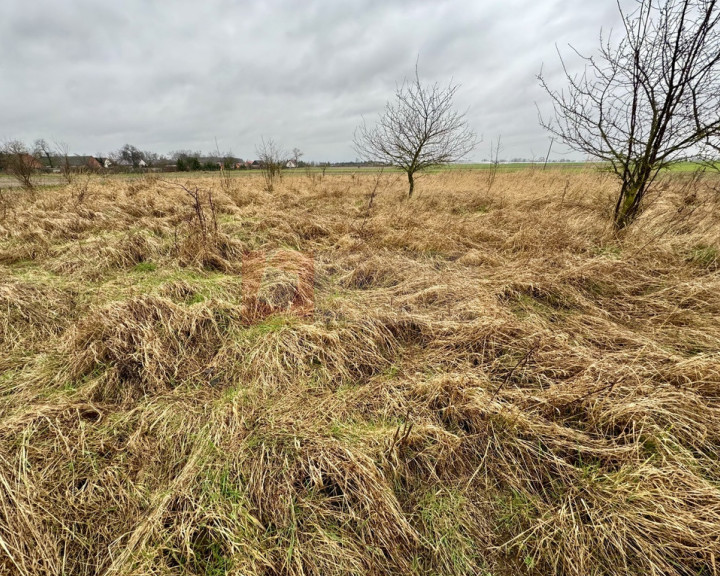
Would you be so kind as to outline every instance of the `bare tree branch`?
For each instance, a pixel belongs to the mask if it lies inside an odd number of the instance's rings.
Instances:
[[[583,74],[570,74],[561,55],[560,60],[568,87],[559,91],[550,87],[542,71],[538,77],[553,106],[553,114],[548,118],[540,117],[541,125],[573,149],[608,163],[622,182],[615,209],[614,223],[619,229],[632,222],[640,212],[643,199],[661,169],[692,157],[703,159],[716,155],[720,148],[720,11],[716,0],[637,0],[635,10],[626,13],[618,3],[622,18],[624,37],[615,44],[601,35],[599,52],[591,56],[577,55],[586,63]]]

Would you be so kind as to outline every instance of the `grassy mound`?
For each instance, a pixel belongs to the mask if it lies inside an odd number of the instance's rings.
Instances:
[[[618,237],[607,224],[616,184],[601,173],[528,171],[498,175],[491,183],[483,173],[452,171],[425,176],[411,202],[396,176],[385,176],[372,203],[373,175],[293,176],[267,195],[258,178],[189,181],[182,187],[158,179],[90,181],[82,197],[69,188],[45,189],[32,198],[17,191],[0,227],[0,574],[159,574],[326,575],[331,574],[506,575],[716,574],[720,545],[720,283],[717,264],[720,241],[717,182],[709,179],[690,189],[681,175],[671,175],[637,224]]]

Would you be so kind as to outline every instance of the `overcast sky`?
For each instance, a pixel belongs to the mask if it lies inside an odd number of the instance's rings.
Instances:
[[[29,143],[39,137],[68,143],[73,153],[106,154],[128,142],[142,149],[164,153],[181,148],[213,150],[216,137],[221,150],[249,159],[262,136],[273,138],[287,148],[300,147],[307,160],[353,160],[356,156],[351,144],[354,129],[363,117],[372,122],[403,78],[412,74],[418,54],[421,80],[461,83],[455,102],[484,140],[468,160],[488,158],[490,139],[502,134],[503,158],[542,156],[549,138],[537,124],[536,101],[542,108],[545,98],[535,78],[544,62],[544,73],[561,81],[555,44],[569,56],[568,43],[586,52],[597,48],[599,30],[619,25],[615,0],[469,0],[465,1],[381,0],[350,1],[334,0],[195,1],[107,0],[2,0],[0,7],[0,140],[21,139]]]

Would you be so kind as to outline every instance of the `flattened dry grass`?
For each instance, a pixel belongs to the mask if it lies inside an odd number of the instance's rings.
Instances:
[[[608,224],[616,185],[608,176],[592,172],[533,171],[499,174],[492,184],[484,173],[452,171],[424,176],[412,201],[395,175],[289,176],[269,195],[258,178],[192,180],[184,188],[158,179],[89,181],[81,196],[69,188],[48,189],[31,198],[17,191],[0,228],[0,575],[283,574],[439,574],[678,575],[717,574],[720,551],[720,312],[718,182],[708,179],[692,186],[684,175],[670,175],[637,224],[618,237]],[[299,280],[312,260],[314,300]]]

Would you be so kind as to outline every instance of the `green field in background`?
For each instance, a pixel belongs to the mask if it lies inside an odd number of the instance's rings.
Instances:
[[[607,164],[588,162],[577,162],[549,163],[544,166],[542,162],[536,163],[501,163],[496,166],[499,173],[509,173],[534,170],[539,171],[546,170],[551,171],[609,169]],[[315,166],[283,170],[283,177],[299,177],[311,174],[357,174],[378,172],[381,168],[365,166],[342,166],[324,167]],[[196,171],[194,172],[162,172],[98,173],[100,178],[121,179],[133,179],[153,175],[163,179],[203,177],[220,177],[220,171]],[[469,163],[467,164],[453,164],[426,169],[426,173],[473,171],[488,171],[493,169],[495,165],[488,163]],[[37,184],[44,187],[61,186],[66,183],[59,174],[38,174],[36,178]],[[681,162],[666,169],[672,173],[690,173],[703,168],[702,164],[691,162]],[[261,174],[260,169],[229,170],[225,173],[233,178],[242,178]],[[14,187],[18,184],[9,174],[0,173],[0,189]],[[720,176],[720,163],[714,167],[705,166],[707,173]],[[387,173],[402,173],[400,169],[393,167],[386,167],[381,170]]]

